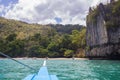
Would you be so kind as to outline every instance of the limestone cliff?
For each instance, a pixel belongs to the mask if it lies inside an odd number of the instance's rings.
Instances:
[[[90,7],[89,11],[89,15],[88,13],[86,24],[87,22],[87,34],[86,32],[87,36],[86,39],[87,47],[86,56],[88,57],[109,58],[120,59],[120,13],[119,15],[120,11],[120,0],[119,1],[110,3],[111,4],[104,5],[101,3],[98,5],[96,9],[91,9]],[[117,9],[116,7],[117,5]]]

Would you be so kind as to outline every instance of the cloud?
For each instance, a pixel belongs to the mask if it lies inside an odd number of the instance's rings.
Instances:
[[[1,15],[4,9],[4,6],[2,5],[0,5],[0,13]]]
[[[15,5],[13,4],[9,4],[9,6],[1,5],[0,6],[0,16],[4,16],[5,18],[6,13]]]
[[[100,2],[100,0],[73,0],[75,1],[71,0],[63,0],[65,1],[61,0],[20,0],[15,4],[10,4],[7,8],[7,10],[6,10],[4,15],[3,16],[7,18],[20,20],[25,21],[31,23],[47,24],[50,23],[57,24],[55,23],[68,24],[80,24],[85,25],[85,18],[87,14],[88,10],[90,6],[94,6]],[[59,18],[60,21],[59,21],[55,18]],[[101,0],[104,1],[106,0]]]

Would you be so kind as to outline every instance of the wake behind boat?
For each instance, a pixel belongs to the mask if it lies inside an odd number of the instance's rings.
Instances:
[[[46,64],[46,60],[45,60],[42,67],[40,69],[38,73],[37,74],[33,74],[29,75],[24,79],[22,80],[58,80],[57,76],[55,75],[49,75]]]

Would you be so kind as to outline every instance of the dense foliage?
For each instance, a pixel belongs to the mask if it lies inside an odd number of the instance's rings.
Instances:
[[[47,26],[50,26],[55,29],[58,33],[64,34],[65,33],[69,34],[72,33],[72,30],[77,30],[75,29],[80,30],[82,30],[80,29],[84,26],[78,24],[74,25],[74,28],[73,25],[69,24],[65,25],[59,24],[50,24]]]
[[[58,31],[53,27],[46,25],[48,26],[43,25],[33,24],[29,24],[22,22],[13,20],[3,19],[5,18],[0,18],[0,51],[12,57],[74,57],[72,56],[80,57],[84,57],[84,49],[86,44],[85,41],[85,37],[86,29],[85,27],[77,26],[80,29],[76,30],[76,26],[74,29],[74,25],[69,25],[73,27],[70,28],[64,28],[66,27],[60,28],[65,30],[62,32],[61,30],[60,32]],[[71,31],[69,34],[69,31],[70,30]]]
[[[90,8],[89,10],[90,12],[88,16],[87,15],[88,19],[87,17],[87,22],[93,21],[94,24],[96,24],[99,17],[100,15],[101,17],[101,13],[102,14],[106,24],[106,26],[109,30],[109,28],[114,28],[112,29],[119,27],[120,27],[120,0],[116,0],[118,1],[115,1],[106,5],[104,5],[101,3],[95,8]],[[100,7],[101,5],[102,7],[103,8]]]
[[[111,4],[110,3],[111,8],[111,12],[107,13],[107,17],[109,17],[106,23],[106,26],[109,28],[115,28],[120,27],[120,0],[119,0],[115,2]]]

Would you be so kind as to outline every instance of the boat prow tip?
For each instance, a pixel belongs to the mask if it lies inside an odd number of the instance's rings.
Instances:
[[[46,66],[46,60],[44,60],[43,66]]]

